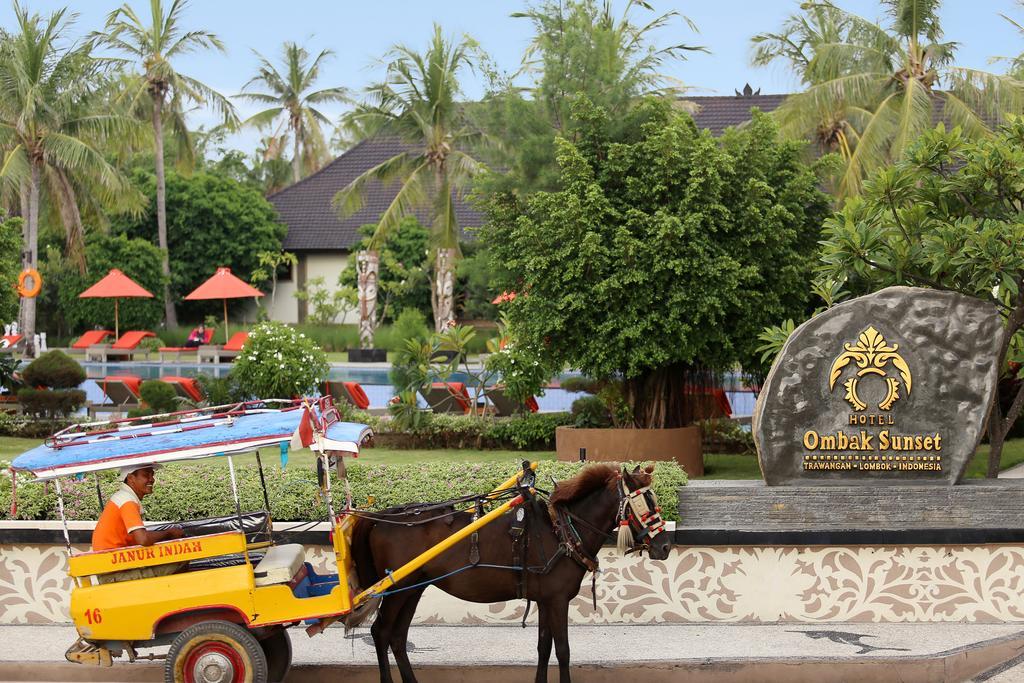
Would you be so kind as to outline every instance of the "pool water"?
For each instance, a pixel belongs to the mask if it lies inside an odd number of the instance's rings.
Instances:
[[[161,363],[153,362],[127,362],[123,363],[82,363],[89,378],[82,386],[90,402],[98,404],[108,403],[96,380],[106,376],[131,374],[146,379],[157,379],[164,376],[177,376],[192,377],[202,374],[220,377],[226,375],[231,369],[231,364]],[[389,379],[389,367],[373,366],[332,365],[328,376],[333,380],[359,382],[370,400],[370,408],[384,408],[396,392]],[[537,400],[541,411],[569,411],[574,400],[586,394],[580,392],[569,392],[557,386],[548,388]],[[753,414],[755,395],[749,391],[726,391],[735,417]],[[466,373],[454,373],[449,381],[472,383]],[[419,396],[420,407],[427,407],[426,402]]]
[[[89,378],[82,386],[90,402],[101,404],[108,402],[96,380],[113,375],[136,375],[144,380],[170,376],[194,377],[202,374],[220,377],[226,375],[231,369],[231,364],[161,363],[149,362],[128,362],[124,363],[81,363]],[[370,408],[384,408],[396,392],[389,379],[389,368],[380,366],[366,367],[355,367],[345,365],[330,367],[329,378],[333,380],[358,382],[363,388],[370,402]],[[584,394],[553,387],[546,390],[545,395],[536,398],[541,411],[569,411],[574,400]],[[454,373],[448,381],[472,383],[471,379],[464,373]],[[419,396],[418,401],[421,407],[428,407],[423,398]]]

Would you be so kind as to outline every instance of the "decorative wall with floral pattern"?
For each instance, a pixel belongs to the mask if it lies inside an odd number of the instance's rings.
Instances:
[[[676,548],[665,562],[618,555],[611,547],[601,552],[602,572],[597,581],[598,609],[593,610],[589,575],[569,610],[573,623],[746,622],[1024,622],[1024,545],[974,545],[970,546],[773,546]],[[0,545],[0,624],[37,624],[66,622],[70,581],[65,575],[66,551],[62,546]],[[417,623],[444,624],[517,623],[522,617],[525,601],[479,605],[455,599],[432,587],[425,593],[417,611]],[[327,546],[306,547],[307,559],[320,571],[333,571],[333,558]]]

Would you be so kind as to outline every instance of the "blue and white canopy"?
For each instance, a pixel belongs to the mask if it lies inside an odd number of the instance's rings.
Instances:
[[[297,401],[283,408],[258,407],[268,404],[248,404],[175,414],[161,422],[130,420],[76,426],[58,433],[41,445],[18,456],[11,465],[13,470],[32,472],[38,480],[117,468],[126,465],[170,462],[249,452],[262,448],[288,445],[307,411]],[[320,400],[309,405],[315,433],[310,448],[317,451],[339,451],[357,454],[361,443],[373,434],[367,425],[338,421],[334,407]],[[107,427],[103,429],[89,429],[97,426]]]

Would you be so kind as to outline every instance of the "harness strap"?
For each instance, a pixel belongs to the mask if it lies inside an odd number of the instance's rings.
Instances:
[[[599,569],[599,562],[596,557],[591,557],[582,547],[582,541],[572,522],[568,513],[562,506],[554,505],[555,514],[552,521],[556,535],[561,541],[560,548],[566,555],[581,565],[588,571],[596,573]]]

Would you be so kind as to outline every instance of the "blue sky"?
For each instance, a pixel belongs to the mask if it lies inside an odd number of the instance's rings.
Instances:
[[[377,0],[368,3],[345,0],[195,0],[187,8],[185,26],[213,31],[226,43],[228,54],[191,55],[178,62],[177,68],[227,94],[236,94],[255,71],[253,48],[274,59],[286,39],[304,43],[311,52],[330,47],[337,54],[323,71],[322,86],[342,85],[357,91],[381,75],[382,69],[377,61],[392,44],[400,42],[419,48],[425,45],[432,22],[439,22],[448,33],[468,33],[478,40],[502,70],[514,71],[532,34],[528,20],[509,18],[510,13],[524,9],[526,2],[487,0]],[[694,34],[681,21],[662,31],[657,42],[662,45],[684,42],[708,46],[711,55],[695,54],[687,61],[669,65],[664,72],[699,90],[696,94],[730,94],[747,82],[766,93],[788,92],[798,87],[797,81],[782,66],[756,69],[749,66],[750,37],[761,31],[778,29],[785,17],[799,7],[799,0],[697,0],[672,2],[651,0],[659,12],[674,9],[692,18],[701,32]],[[1006,13],[1024,24],[1024,9],[1014,0],[946,0],[941,14],[947,40],[961,42],[958,61],[962,66],[998,70],[1003,67],[989,64],[990,57],[1024,53],[1024,37],[997,14]],[[119,4],[105,0],[80,0],[72,5],[79,16],[73,34],[80,36],[101,27],[107,13]],[[836,0],[839,5],[873,20],[882,15],[878,0]],[[64,0],[23,0],[33,11],[46,12],[71,4]],[[256,140],[253,134],[235,135],[228,144],[250,151]],[[482,93],[481,79],[469,75],[463,87],[468,98]],[[0,0],[0,25],[9,29],[14,21],[10,4]],[[138,12],[148,11],[148,1],[131,0]],[[255,111],[249,104],[237,102],[242,117]],[[200,111],[192,116],[193,122],[209,122],[209,117]],[[638,9],[637,20],[646,13]]]

